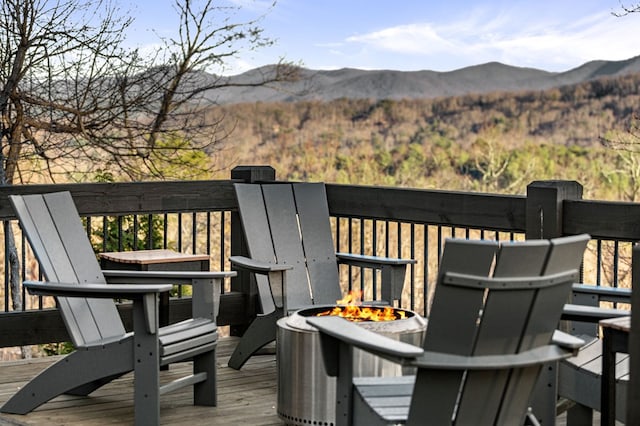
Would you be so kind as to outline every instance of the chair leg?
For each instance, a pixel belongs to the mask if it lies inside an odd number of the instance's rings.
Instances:
[[[557,362],[552,362],[544,365],[541,370],[533,392],[531,404],[532,412],[541,424],[546,425],[551,425],[555,424],[556,417],[557,391],[557,374],[558,366]]]
[[[103,349],[82,349],[74,351],[46,369],[24,386],[1,407],[0,411],[7,413],[20,414],[27,414],[46,402],[60,395],[77,389],[88,383],[96,383],[106,377],[116,377],[132,370],[131,359],[132,344],[122,343],[107,346]]]
[[[229,367],[237,370],[241,369],[248,359],[258,350],[267,344],[275,340],[276,334],[276,321],[283,316],[279,309],[268,314],[257,316],[244,333],[232,355],[228,363]]]
[[[203,372],[206,373],[207,379],[194,385],[194,405],[213,406],[217,406],[216,361],[216,350],[214,349],[210,351],[194,357],[193,364],[193,373],[195,374]]]
[[[134,332],[133,358],[134,362],[134,422],[136,426],[160,424],[160,394],[159,389],[160,385],[159,378],[160,361],[159,350],[159,341],[157,331],[154,335],[148,330],[147,315],[148,311],[157,307],[157,295],[154,294],[155,302],[149,303],[149,299],[143,300],[134,300],[133,314]],[[158,318],[156,313],[154,328],[158,330]]]

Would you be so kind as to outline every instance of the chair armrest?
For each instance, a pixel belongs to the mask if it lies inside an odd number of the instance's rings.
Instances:
[[[551,343],[572,351],[575,356],[581,347],[582,348],[586,343],[583,339],[570,334],[559,330],[555,330],[553,334]]]
[[[68,283],[24,281],[23,286],[33,295],[47,295],[61,297],[113,298],[120,298],[134,300],[134,329],[140,330],[145,329],[148,334],[156,334],[158,329],[158,293],[171,291],[172,284],[141,285],[133,284],[100,284],[84,283],[80,286],[76,283]],[[135,315],[143,319],[144,324],[136,325]]]
[[[517,368],[525,367],[558,360],[564,358],[568,358],[575,354],[573,350],[563,348],[554,344],[550,344],[514,354],[467,356],[458,355],[427,351],[413,362],[407,364],[421,368],[440,370],[487,370]]]
[[[524,367],[569,357],[585,342],[567,335],[566,342],[571,348],[566,349],[556,344],[542,346],[515,354],[506,354],[475,356],[468,356],[426,351],[416,346],[389,338],[365,329],[340,317],[328,316],[307,318],[305,321],[320,331],[323,357],[327,371],[331,376],[339,370],[337,366],[339,357],[338,352],[340,343],[356,347],[376,355],[403,365],[442,370],[477,370],[500,369]],[[558,335],[558,339],[562,339],[563,335]]]
[[[562,312],[561,319],[564,320],[588,322],[596,323],[603,319],[627,316],[631,314],[629,310],[605,308],[591,306],[571,304],[565,304]]]
[[[76,283],[66,283],[35,281],[24,281],[23,286],[28,290],[30,294],[47,296],[68,297],[109,298],[135,299],[140,298],[145,294],[165,292],[171,290],[172,285],[168,284],[145,285],[129,284],[93,284],[91,283],[79,285]]]
[[[246,270],[256,274],[267,275],[268,279],[268,283],[264,283],[264,280],[256,280],[261,305],[264,314],[269,313],[277,309],[283,309],[285,304],[286,284],[286,271],[293,269],[292,265],[279,264],[252,259],[244,256],[231,256],[229,259],[233,267]]]
[[[395,265],[402,266],[418,263],[415,259],[392,258],[358,254],[350,253],[336,253],[336,258],[339,263],[355,266],[374,268],[379,269],[386,265],[395,266]]]
[[[349,253],[336,253],[337,262],[340,264],[381,270],[382,279],[381,286],[381,299],[392,305],[395,300],[401,299],[407,265],[417,263],[414,259],[391,258]]]
[[[141,271],[113,270],[103,270],[102,272],[109,284],[162,284],[185,285],[191,285],[194,280],[200,280],[221,279],[235,277],[238,273],[234,271]]]
[[[248,270],[255,273],[266,274],[270,272],[284,271],[288,270],[293,269],[293,266],[266,262],[249,258],[244,256],[232,256],[229,258],[232,265],[239,268]]]
[[[609,287],[586,284],[573,284],[572,289],[573,293],[597,295],[599,300],[621,303],[631,303],[632,290],[628,288]]]

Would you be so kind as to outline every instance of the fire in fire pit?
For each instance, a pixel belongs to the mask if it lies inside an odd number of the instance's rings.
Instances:
[[[337,305],[316,306],[300,310],[278,321],[277,346],[276,344],[278,371],[278,414],[285,423],[296,425],[335,425],[335,378],[326,375],[320,349],[320,339],[317,330],[308,324],[305,318],[312,316],[325,315],[357,316],[353,320],[363,327],[403,342],[421,345],[427,324],[423,318],[411,311],[398,308],[378,306],[365,306],[359,303],[358,295],[350,295],[351,300],[340,300]],[[354,376],[395,376],[414,373],[412,370],[403,369],[398,365],[357,349],[354,352]]]
[[[369,321],[392,321],[406,318],[406,314],[404,310],[396,309],[390,306],[363,306],[361,301],[362,291],[358,290],[352,290],[342,299],[336,301],[336,306],[331,309],[325,310],[315,315],[320,316],[339,316],[354,322]]]
[[[366,321],[391,321],[405,318],[405,312],[396,309],[392,307],[385,307],[367,306],[363,307],[359,306],[350,306],[337,306],[329,310],[317,314],[317,316],[339,316],[351,321],[357,322]]]

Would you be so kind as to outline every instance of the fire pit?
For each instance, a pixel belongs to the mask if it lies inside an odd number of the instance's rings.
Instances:
[[[336,379],[326,375],[324,367],[320,347],[319,335],[316,329],[307,324],[305,317],[320,315],[337,314],[333,311],[337,306],[317,306],[300,310],[278,321],[277,343],[276,347],[278,378],[278,415],[286,423],[292,425],[318,425],[331,426],[335,424],[335,395]],[[404,342],[421,345],[426,327],[426,321],[414,312],[397,308],[387,308],[391,319],[382,321],[358,320],[359,325],[370,330]],[[415,373],[411,369],[403,368],[396,364],[356,349],[354,353],[354,376],[395,376]],[[375,306],[359,306],[358,309],[371,309],[376,316],[382,308]]]

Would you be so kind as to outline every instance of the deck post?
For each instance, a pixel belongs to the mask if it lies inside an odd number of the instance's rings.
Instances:
[[[255,316],[259,308],[256,303],[258,299],[256,285],[251,283],[250,272],[239,270],[237,276],[231,280],[231,287],[232,291],[238,291],[245,295],[245,321],[241,324],[230,324],[230,334],[233,336],[241,336]],[[239,183],[254,183],[275,180],[275,169],[270,166],[237,166],[231,170],[231,178]],[[235,255],[248,256],[246,245],[239,216],[237,211],[231,211],[231,256]]]
[[[534,181],[527,186],[525,229],[526,239],[547,239],[561,237],[563,233],[563,201],[568,200],[578,200],[582,198],[583,186],[575,181],[549,180],[551,181]],[[557,363],[551,363],[543,367],[534,392],[532,404],[533,412],[542,425],[555,425],[557,389],[557,376],[558,372]]]
[[[627,390],[627,404],[626,423],[630,425],[635,424],[640,424],[640,332],[640,317],[638,314],[640,311],[640,291],[636,291],[640,285],[640,246],[636,243],[633,248],[632,253],[632,290],[633,288],[631,301],[632,305],[631,310],[631,332],[629,337],[630,367],[630,377]]]
[[[566,200],[577,200],[582,199],[583,187],[579,182],[572,181],[549,180],[551,181],[534,181],[527,186],[526,216],[526,239],[547,239],[559,237],[563,235],[563,202]]]

